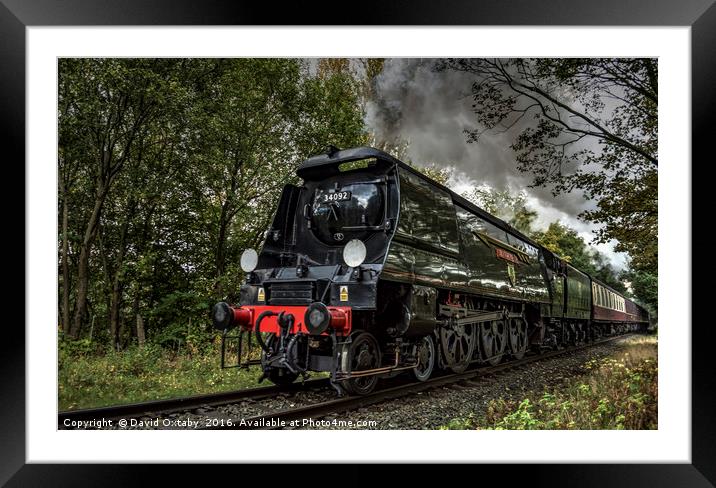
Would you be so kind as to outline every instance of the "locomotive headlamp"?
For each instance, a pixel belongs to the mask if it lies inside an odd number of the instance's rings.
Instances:
[[[346,264],[350,267],[358,267],[365,261],[366,255],[366,248],[363,242],[357,239],[353,239],[345,245],[343,252],[343,258]]]
[[[244,272],[251,272],[255,270],[258,263],[258,256],[257,252],[253,249],[246,249],[242,254],[240,259],[240,263],[241,267]]]
[[[304,323],[309,333],[315,335],[320,334],[326,330],[331,320],[331,315],[326,306],[320,302],[315,302],[307,307],[304,317]]]

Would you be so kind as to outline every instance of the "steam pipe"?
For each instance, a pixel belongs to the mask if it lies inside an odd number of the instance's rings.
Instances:
[[[268,348],[260,334],[260,324],[262,320],[266,317],[275,316],[279,314],[268,310],[261,313],[258,317],[256,321],[254,330],[257,342],[264,352],[267,353],[269,352]]]

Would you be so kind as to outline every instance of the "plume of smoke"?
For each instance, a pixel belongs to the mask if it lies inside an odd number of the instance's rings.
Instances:
[[[515,194],[525,190],[530,207],[538,212],[537,227],[544,228],[557,219],[591,238],[592,225],[576,218],[581,211],[595,208],[594,202],[585,199],[582,193],[577,191],[555,197],[549,188],[527,188],[532,180],[531,175],[518,172],[515,155],[510,146],[519,130],[519,126],[505,132],[484,134],[478,143],[468,143],[465,131],[475,127],[476,121],[470,92],[474,79],[471,74],[453,71],[434,71],[437,59],[417,59],[400,58],[386,60],[383,70],[375,81],[375,94],[366,107],[366,125],[374,134],[377,145],[382,148],[403,147],[398,155],[418,165],[432,164],[443,167],[453,167],[454,173],[449,185],[459,194],[481,185],[507,190]],[[618,268],[625,267],[625,256],[613,252],[613,244],[596,246]]]

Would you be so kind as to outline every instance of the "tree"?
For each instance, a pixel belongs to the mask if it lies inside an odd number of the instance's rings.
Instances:
[[[60,60],[59,99],[59,130],[58,235],[60,282],[60,323],[69,338],[87,334],[86,319],[92,317],[93,338],[119,349],[135,338],[140,342],[145,331],[149,340],[166,345],[179,345],[189,335],[189,324],[203,328],[211,301],[237,293],[242,274],[238,268],[239,254],[247,247],[259,247],[284,184],[297,181],[294,168],[306,157],[321,151],[330,144],[353,146],[365,141],[358,83],[353,74],[337,69],[311,75],[304,61],[296,59],[69,59]]]
[[[632,294],[642,305],[646,306],[654,320],[658,311],[658,277],[651,273],[630,269],[623,273],[622,278],[629,283]]]
[[[194,189],[201,207],[196,212],[208,212],[214,260],[213,274],[217,280],[217,293],[221,294],[220,281],[227,271],[227,260],[236,262],[242,247],[257,247],[269,222],[283,184],[296,182],[295,168],[307,156],[320,152],[330,144],[345,146],[356,145],[363,137],[362,112],[357,109],[357,89],[351,75],[340,69],[340,63],[332,70],[319,70],[318,76],[310,77],[304,65],[297,59],[252,59],[223,62],[219,68],[220,76],[214,81],[207,97],[197,109],[196,145],[200,148],[192,157],[190,165],[200,169],[194,177],[199,186]]]
[[[492,131],[510,131],[516,134],[513,145],[519,170],[533,174],[533,186],[552,186],[554,194],[581,189],[587,198],[596,200],[598,209],[582,213],[582,218],[600,225],[596,233],[597,243],[617,239],[616,251],[628,252],[636,269],[655,273],[657,268],[657,122],[658,94],[657,59],[564,58],[560,59],[453,59],[440,64],[438,70],[450,69],[475,74],[472,92],[478,128],[467,131],[468,142],[478,142],[484,133]]]
[[[165,93],[161,86],[168,82],[166,78],[168,63],[162,60],[126,60],[60,59],[60,92],[59,99],[60,151],[63,167],[69,167],[79,163],[90,183],[91,204],[84,218],[84,228],[79,245],[75,314],[68,331],[71,337],[78,337],[87,309],[87,297],[89,282],[89,265],[91,250],[98,233],[100,219],[109,192],[123,168],[142,151],[141,143],[147,141],[147,129],[161,112]]]
[[[614,268],[609,262],[606,256],[595,249],[591,249],[592,267],[589,271],[589,274],[594,278],[608,285],[614,289],[624,294],[629,295],[622,272]]]
[[[584,239],[573,229],[558,222],[552,222],[545,231],[537,231],[530,236],[540,244],[581,271],[586,273],[620,292],[624,293],[626,288],[613,268],[602,254],[588,246]]]

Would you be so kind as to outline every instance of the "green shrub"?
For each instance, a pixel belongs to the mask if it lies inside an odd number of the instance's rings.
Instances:
[[[658,429],[657,405],[658,401],[658,370],[656,358],[657,343],[655,336],[631,340],[625,351],[617,356],[587,362],[584,366],[587,374],[573,379],[562,386],[540,393],[533,393],[519,402],[500,398],[490,401],[484,415],[480,419],[470,416],[466,419],[454,419],[445,428],[530,430],[539,429],[608,429],[612,430],[631,429]]]

